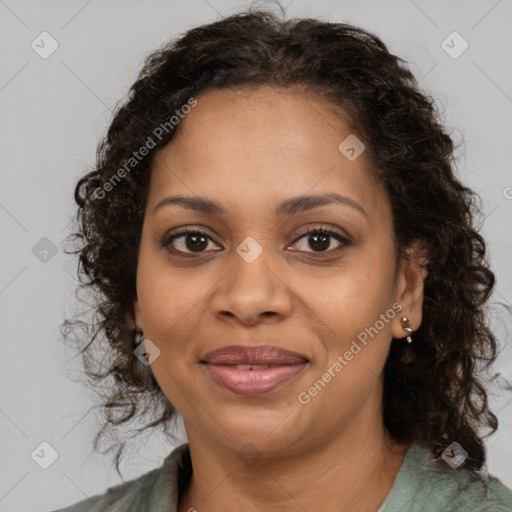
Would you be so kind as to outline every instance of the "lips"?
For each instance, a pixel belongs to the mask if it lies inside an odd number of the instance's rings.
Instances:
[[[288,365],[301,364],[308,361],[307,358],[295,352],[289,351],[275,346],[263,345],[252,347],[247,347],[236,345],[221,348],[208,353],[204,356],[201,361],[212,365],[264,365],[268,366],[279,365]]]
[[[231,346],[219,349],[207,354],[202,358],[201,362],[215,382],[234,393],[248,396],[259,395],[270,391],[298,376],[308,366],[309,360],[299,354],[273,346],[263,345],[255,347]]]

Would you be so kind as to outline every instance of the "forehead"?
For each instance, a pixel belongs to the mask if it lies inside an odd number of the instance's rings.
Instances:
[[[287,197],[305,194],[335,192],[348,196],[382,216],[379,206],[385,209],[387,198],[382,187],[368,170],[365,152],[352,161],[338,148],[347,137],[354,137],[348,116],[329,102],[305,91],[267,87],[239,90],[217,90],[208,92],[196,98],[198,104],[180,120],[179,130],[173,140],[156,155],[153,166],[148,206],[155,205],[168,194],[180,194],[208,196],[228,205],[250,205],[254,208],[261,206],[263,197],[270,203],[276,203]]]
[[[318,157],[319,150],[336,149],[340,141],[351,133],[349,117],[331,103],[310,93],[301,90],[264,86],[235,90],[227,89],[210,91],[197,97],[197,104],[180,122],[179,130],[170,145],[199,150],[198,155],[206,152],[221,153],[224,148],[234,146],[254,151],[267,149],[271,151],[278,149],[296,154],[298,159],[306,154]]]

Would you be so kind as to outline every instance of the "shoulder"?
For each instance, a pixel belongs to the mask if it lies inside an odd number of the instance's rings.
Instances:
[[[98,494],[80,501],[67,507],[52,511],[55,512],[98,512],[99,509],[103,512],[124,512],[130,510],[134,503],[142,501],[142,496],[148,493],[154,484],[159,470],[155,469],[134,479],[109,488],[102,494]]]
[[[188,449],[188,443],[183,443],[173,449],[165,459],[161,467],[152,470],[132,480],[110,487],[102,494],[98,494],[84,499],[67,507],[52,511],[53,512],[139,512],[148,511],[157,512],[161,511],[172,512],[176,510],[179,492],[179,477],[185,473],[183,469],[187,459]]]
[[[441,472],[435,474],[434,487],[431,486],[431,491],[434,498],[437,494],[446,504],[446,512],[457,512],[469,510],[476,512],[512,512],[512,491],[508,488],[498,479],[490,476],[486,480],[469,471],[465,470],[454,470],[450,468],[443,468]]]
[[[403,464],[397,476],[390,492],[378,512],[404,511],[411,512],[465,512],[469,510],[473,512],[512,512],[512,491],[498,479],[492,476],[484,476],[462,468],[454,469],[449,466],[443,460],[435,459],[427,448],[413,443],[408,451]]]

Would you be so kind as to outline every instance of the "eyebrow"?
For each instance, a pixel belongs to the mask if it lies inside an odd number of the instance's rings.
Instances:
[[[276,209],[276,217],[289,216],[329,204],[336,203],[351,207],[361,213],[368,219],[368,215],[362,206],[351,198],[334,193],[328,193],[323,195],[304,195],[295,197],[285,200],[278,205]],[[157,204],[153,210],[153,214],[159,209],[164,206],[173,204],[182,206],[184,208],[207,214],[224,214],[226,211],[222,205],[208,198],[177,195],[166,197]]]

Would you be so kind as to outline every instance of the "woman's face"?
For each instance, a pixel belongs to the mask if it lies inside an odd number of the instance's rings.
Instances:
[[[181,131],[155,158],[142,234],[137,276],[136,322],[160,352],[150,366],[162,390],[183,417],[189,440],[200,437],[237,451],[249,440],[261,453],[284,454],[306,449],[340,435],[367,436],[381,421],[382,373],[392,337],[406,336],[399,319],[407,314],[416,330],[421,322],[422,282],[406,265],[396,266],[390,205],[384,189],[368,174],[366,154],[353,138],[340,145],[352,132],[324,100],[283,89],[261,88],[244,92],[212,91],[197,98],[198,104],[181,121]],[[300,355],[295,364],[284,365],[282,360],[266,369],[234,368],[232,359],[205,363],[205,356],[213,350],[237,345],[243,347],[274,346]],[[278,207],[301,196],[325,197],[336,194],[347,199],[303,202],[290,208]],[[160,202],[177,195],[196,200],[195,208],[176,202]],[[218,209],[198,208],[200,198],[218,204]],[[186,231],[200,230],[204,235],[182,235]],[[331,231],[335,234],[315,233],[315,229]],[[214,376],[223,375],[224,385]]]

